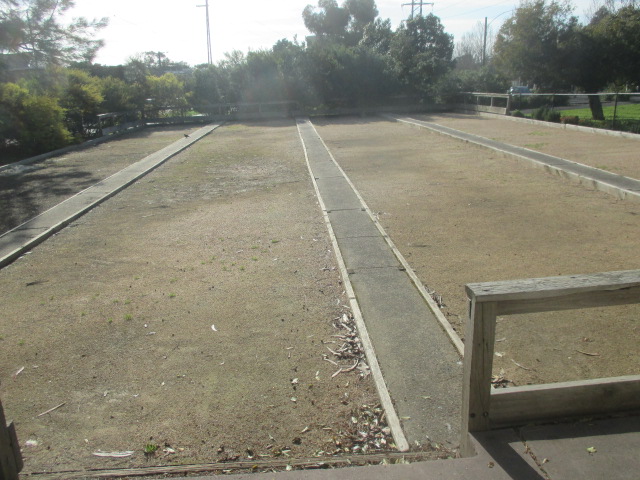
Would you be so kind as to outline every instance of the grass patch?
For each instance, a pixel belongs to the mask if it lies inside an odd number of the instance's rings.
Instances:
[[[615,118],[640,120],[640,104],[626,104],[622,105],[618,105]],[[562,110],[561,112],[562,116],[577,116],[581,119],[592,119],[591,109],[587,108],[582,109]],[[605,118],[612,119],[614,111],[614,106],[604,106],[603,111]]]

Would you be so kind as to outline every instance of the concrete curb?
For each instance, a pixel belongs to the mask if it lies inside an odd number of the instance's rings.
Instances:
[[[410,447],[402,429],[399,418],[392,401],[385,381],[380,368],[374,348],[366,327],[359,304],[357,300],[332,226],[311,167],[306,146],[300,128],[300,124],[309,124],[317,134],[315,128],[307,118],[297,118],[296,121],[301,143],[304,151],[305,159],[314,188],[333,247],[350,304],[366,356],[383,408],[386,413],[387,421],[392,433],[397,449],[401,452],[409,451]],[[334,162],[333,156],[329,153]]]
[[[464,357],[464,343],[453,328],[416,274],[379,222],[354,185],[335,159],[323,139],[319,136],[320,140],[326,149],[330,156],[353,190],[363,206],[366,212],[390,248],[409,276],[417,290],[418,290],[445,332],[447,334],[461,357]]]
[[[70,145],[56,150],[31,157],[15,162],[0,166],[0,172],[7,170],[19,165],[28,165],[71,152],[95,146],[118,137],[147,127],[145,124],[140,126],[131,128],[126,130],[102,137],[86,141],[80,144]]]
[[[189,147],[219,127],[219,124],[204,127],[194,132],[187,138],[181,139],[155,153],[148,156],[67,199],[55,206],[0,236],[0,268],[3,268],[83,215],[129,186],[168,160]]]

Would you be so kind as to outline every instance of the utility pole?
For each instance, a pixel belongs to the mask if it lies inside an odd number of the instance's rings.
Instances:
[[[434,2],[426,2],[422,0],[412,0],[411,3],[406,3],[401,5],[404,6],[411,6],[411,13],[410,18],[413,19],[417,11],[419,16],[423,16],[423,6],[428,5],[434,6]]]
[[[482,57],[482,66],[486,65],[485,64],[486,56],[487,34],[488,25],[487,23],[488,19],[489,18],[485,17],[484,26],[483,44]]]
[[[212,64],[213,62],[211,42],[210,24],[209,11],[209,0],[205,0],[205,5],[197,5],[197,7],[205,7],[206,11],[206,24],[207,42],[208,64]]]

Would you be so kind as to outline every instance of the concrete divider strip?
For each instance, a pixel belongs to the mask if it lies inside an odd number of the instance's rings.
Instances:
[[[392,401],[385,381],[378,363],[373,344],[370,338],[343,259],[337,241],[328,213],[311,166],[303,129],[307,129],[311,133],[316,133],[315,129],[308,119],[300,117],[297,121],[298,130],[303,148],[307,165],[332,243],[346,291],[370,369],[383,407],[386,413],[387,423],[391,429],[395,444],[399,451],[404,452],[409,450],[409,444],[402,429],[399,418]]]

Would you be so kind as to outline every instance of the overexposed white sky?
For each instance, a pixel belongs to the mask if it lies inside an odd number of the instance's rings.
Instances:
[[[99,52],[95,62],[107,65],[124,64],[131,55],[147,51],[161,51],[174,61],[184,61],[191,65],[207,63],[206,18],[204,0],[76,0],[76,7],[68,14],[74,17],[83,16],[89,19],[109,17],[109,25],[98,34],[107,43]],[[317,0],[209,0],[209,10],[213,57],[215,63],[224,58],[224,52],[269,49],[281,38],[304,40],[309,33],[304,26],[301,13],[307,4],[317,5]],[[473,29],[476,23],[488,17],[491,27],[497,30],[503,21],[518,4],[518,0],[434,0],[434,6],[423,6],[425,13],[431,11],[441,19],[447,33],[453,34],[456,43],[464,33]],[[379,16],[384,19],[389,18],[395,28],[411,14],[411,6],[402,6],[412,0],[376,0]],[[590,7],[594,0],[573,0],[574,14],[581,17]]]

